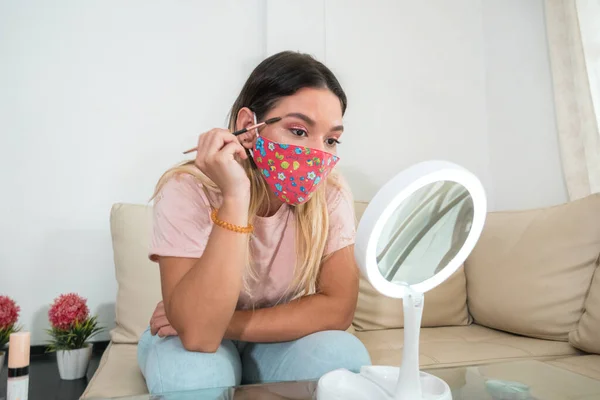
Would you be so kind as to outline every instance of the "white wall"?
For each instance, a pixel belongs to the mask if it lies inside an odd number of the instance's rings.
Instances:
[[[3,190],[0,211],[0,292],[14,297],[22,307],[22,322],[32,331],[32,341],[37,344],[44,340],[43,328],[47,326],[47,305],[61,292],[76,291],[88,298],[91,309],[101,314],[101,322],[110,325],[114,319],[115,284],[108,218],[111,205],[116,202],[146,203],[161,172],[181,160],[181,151],[193,145],[201,130],[223,125],[229,107],[250,71],[263,57],[264,29],[257,22],[262,7],[259,1],[200,2],[144,1],[112,2],[48,1],[3,2],[0,11],[0,98],[0,169],[2,173]]]
[[[432,158],[444,159],[459,163],[477,174],[489,191],[493,191],[488,164],[488,138],[486,134],[485,83],[483,40],[481,33],[481,8],[472,0],[404,2],[391,0],[376,2],[377,6],[367,8],[361,7],[362,1],[327,1],[327,35],[326,60],[345,83],[349,98],[349,108],[346,120],[352,139],[347,138],[341,149],[341,157],[346,157],[345,169],[358,199],[370,199],[378,188],[398,172],[412,164]]]
[[[358,199],[369,200],[380,185],[404,167],[425,159],[442,158],[459,163],[479,175],[488,191],[491,209],[534,206],[560,202],[566,198],[558,161],[541,1],[403,1],[365,1],[313,0],[303,2],[271,0],[213,2],[131,1],[127,2],[79,1],[44,2],[38,1],[0,2],[0,162],[4,186],[0,214],[0,292],[14,297],[22,307],[22,321],[33,333],[33,343],[43,343],[47,306],[58,293],[75,290],[88,298],[90,306],[110,328],[114,317],[115,286],[108,220],[109,207],[116,202],[146,203],[160,173],[180,159],[180,151],[194,144],[197,133],[225,123],[227,111],[252,68],[266,55],[285,49],[308,51],[327,63],[339,77],[349,97],[345,139],[340,151],[343,168]],[[523,70],[527,73],[515,82],[515,73]]]
[[[483,0],[483,26],[486,82],[485,91],[489,145],[489,160],[491,179],[493,183],[495,207],[499,209],[509,209],[528,208],[551,205],[565,201],[568,197],[562,171],[554,109],[553,91],[542,1],[502,0]]]

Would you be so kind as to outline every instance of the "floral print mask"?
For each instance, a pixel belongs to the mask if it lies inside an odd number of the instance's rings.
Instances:
[[[301,146],[277,143],[259,135],[252,150],[252,156],[254,161],[270,188],[279,199],[290,205],[297,205],[302,204],[309,200],[321,182],[325,181],[327,177],[339,160],[338,156],[319,150]]]

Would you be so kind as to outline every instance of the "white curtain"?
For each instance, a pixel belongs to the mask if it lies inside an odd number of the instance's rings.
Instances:
[[[599,131],[600,113],[600,0],[545,0],[546,23],[554,90],[554,96],[562,164],[570,199],[575,200],[600,191],[600,135]]]

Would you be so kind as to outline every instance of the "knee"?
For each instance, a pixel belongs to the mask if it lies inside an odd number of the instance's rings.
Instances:
[[[154,337],[150,334],[150,328],[148,327],[142,334],[138,342],[137,349],[137,359],[138,365],[143,374],[145,374],[145,368],[151,344]]]
[[[325,373],[338,368],[344,368],[354,372],[358,372],[362,366],[371,365],[371,360],[368,352],[365,346],[356,336],[344,331],[324,331],[316,333],[305,338],[309,340],[308,347],[312,349],[312,359],[316,357],[321,367],[321,373]]]
[[[352,334],[342,331],[323,331],[305,337],[294,342],[292,346],[287,349],[281,368],[274,374],[277,380],[317,379],[331,371],[342,368],[358,373],[362,366],[371,364],[369,353],[361,341]]]
[[[232,386],[239,384],[241,379],[241,363],[234,346],[232,350],[228,345],[223,345],[214,353],[208,353],[190,352],[184,349],[178,337],[160,338],[152,337],[149,343],[144,342],[146,356],[142,356],[142,349],[138,353],[138,359],[141,363],[145,357],[145,364],[140,366],[144,375],[148,389],[151,394]]]

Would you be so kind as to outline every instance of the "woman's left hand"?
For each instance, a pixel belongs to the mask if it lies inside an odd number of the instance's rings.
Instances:
[[[150,321],[151,335],[157,335],[157,333],[159,337],[176,336],[179,334],[175,330],[170,324],[167,318],[165,309],[163,301],[160,301],[157,305],[155,310]]]

